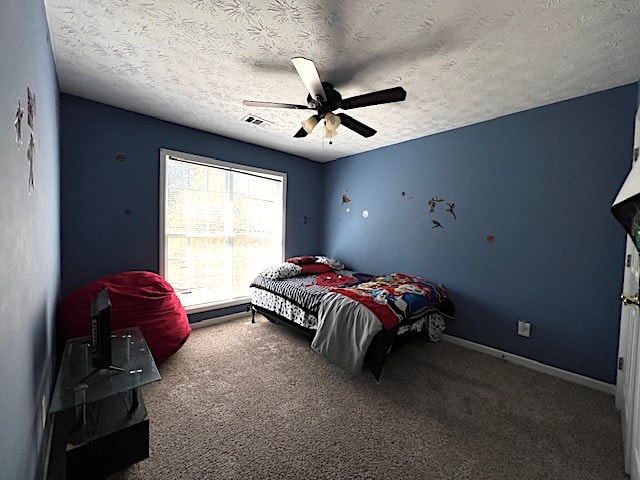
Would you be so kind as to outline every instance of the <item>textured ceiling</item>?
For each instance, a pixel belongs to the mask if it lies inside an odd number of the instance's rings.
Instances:
[[[60,87],[65,92],[169,121],[320,161],[326,161],[637,81],[640,77],[640,0],[323,0],[45,0]],[[330,146],[319,128],[305,138],[292,138],[311,111],[245,107],[243,99],[305,104],[307,91],[289,58],[301,56],[314,60],[322,80],[333,83],[344,98],[400,85],[408,92],[406,102],[353,109],[348,114],[379,131],[374,137],[364,138],[342,126]],[[241,121],[249,113],[271,122],[262,127]]]

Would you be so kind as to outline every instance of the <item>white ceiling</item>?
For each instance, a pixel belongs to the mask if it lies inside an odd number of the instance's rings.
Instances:
[[[637,81],[640,77],[640,0],[233,0],[45,0],[61,91],[184,125],[320,161],[327,161]],[[301,56],[314,60],[322,80],[333,83],[344,98],[400,85],[408,92],[405,102],[349,110],[349,115],[379,131],[374,137],[364,138],[342,126],[330,146],[319,128],[305,138],[292,138],[311,111],[245,107],[243,99],[305,104],[307,91],[289,58]],[[260,127],[241,121],[249,113],[273,123]]]

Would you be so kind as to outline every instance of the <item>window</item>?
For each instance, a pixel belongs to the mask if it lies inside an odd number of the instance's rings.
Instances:
[[[286,174],[228,163],[209,158],[161,149],[160,204],[160,273],[171,283],[187,311],[193,312],[248,302],[250,283],[257,274],[268,266],[282,262],[284,254],[284,233]]]

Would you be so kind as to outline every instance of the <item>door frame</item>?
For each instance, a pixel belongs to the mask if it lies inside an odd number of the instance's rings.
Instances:
[[[630,474],[630,480],[640,480],[640,307],[636,305],[622,305],[621,309],[618,368],[617,372],[615,404],[621,412],[622,435],[623,443],[625,471]],[[627,236],[624,271],[623,293],[634,295],[640,291],[640,255],[632,240]],[[635,118],[634,146],[631,169],[640,168],[636,152],[640,144],[640,105]]]

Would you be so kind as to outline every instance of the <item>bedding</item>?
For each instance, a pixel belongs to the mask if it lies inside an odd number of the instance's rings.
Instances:
[[[302,273],[286,279],[275,279],[259,275],[250,286],[252,305],[269,318],[284,319],[301,327],[313,335],[312,348],[332,362],[353,373],[358,372],[366,364],[378,380],[380,377],[388,351],[394,344],[396,337],[408,333],[420,333],[432,341],[438,341],[445,326],[445,317],[454,318],[454,308],[443,286],[419,277],[398,273],[376,277],[343,269],[339,269],[312,275]],[[335,265],[344,267],[340,261],[329,259]]]
[[[375,313],[362,304],[336,292],[330,292],[325,295],[320,306],[318,328],[311,345],[314,350],[324,356],[331,362],[340,366],[351,373],[356,373],[361,370],[368,349],[374,336],[384,328]]]
[[[306,274],[318,274],[331,272],[333,270],[331,266],[326,264],[320,263],[315,263],[311,264],[306,264],[300,265],[301,269],[301,273]]]
[[[385,329],[390,329],[425,308],[446,304],[447,294],[442,286],[422,278],[399,273],[394,273],[389,275],[377,277],[369,281],[351,286],[333,287],[331,291],[344,295],[360,303],[376,314]]]
[[[316,256],[295,256],[297,257],[293,257],[286,259],[287,264],[288,263],[292,263],[297,265],[312,264],[316,262]]]
[[[300,274],[302,270],[301,266],[293,263],[287,262],[282,263],[282,264],[270,267],[264,270],[260,274],[260,276],[276,280],[290,278]]]
[[[353,272],[345,270],[317,275],[300,275],[286,279],[273,279],[259,275],[250,286],[252,304],[264,308],[298,324],[303,327],[317,330],[317,315],[322,297],[329,291],[329,287],[317,279],[322,278],[332,278],[334,286],[345,286],[370,279],[372,276],[357,274]],[[292,318],[287,314],[291,311],[296,311],[297,315]]]
[[[440,308],[445,313],[452,314],[451,306],[444,288],[425,279],[400,273],[394,273],[389,275],[377,277],[367,282],[341,287],[331,287],[329,292],[323,298],[319,311],[317,332],[312,343],[312,348],[334,363],[353,373],[357,372],[362,367],[367,350],[375,335],[383,329],[392,330],[398,327],[400,323],[411,324],[410,319],[418,317],[430,308]]]

